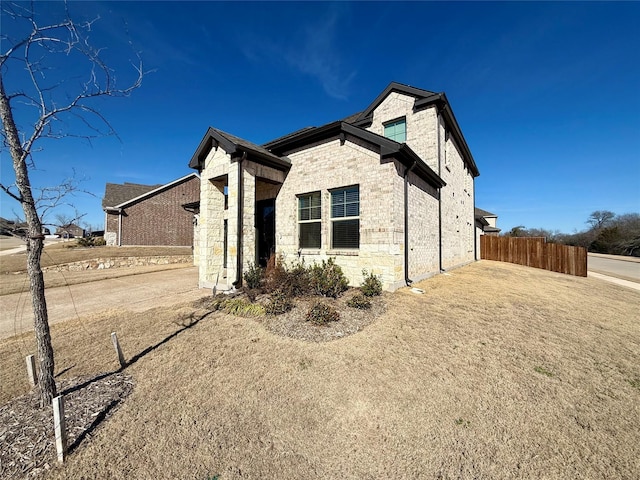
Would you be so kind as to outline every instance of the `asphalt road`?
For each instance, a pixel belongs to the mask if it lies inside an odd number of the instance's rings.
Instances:
[[[640,259],[632,257],[622,257],[622,259],[616,259],[611,256],[604,256],[589,254],[587,259],[588,271],[604,274],[631,281],[640,282]]]
[[[109,279],[89,283],[46,289],[46,295],[50,325],[71,319],[111,309],[121,309],[133,311],[141,311],[160,306],[168,306],[187,301],[194,300],[210,293],[210,290],[198,289],[198,267],[183,268]],[[0,340],[27,331],[33,330],[33,317],[30,293],[0,295]]]

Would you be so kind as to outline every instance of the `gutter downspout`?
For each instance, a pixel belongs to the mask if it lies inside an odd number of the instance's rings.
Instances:
[[[124,211],[120,208],[119,210],[118,208],[118,246],[122,246],[122,237],[121,239],[122,233],[122,211]]]
[[[243,225],[243,201],[244,203],[243,194],[243,172],[242,165],[247,156],[247,152],[244,152],[238,161],[238,201],[237,224],[238,231],[237,234],[237,262],[236,269],[237,267],[236,281],[232,284],[237,288],[242,286],[242,265]]]
[[[472,233],[473,231],[474,245],[474,257],[476,261],[479,260],[478,249],[477,241],[478,237],[476,233],[475,218],[475,177],[472,176],[472,180],[473,194],[472,198],[473,200],[473,213],[474,211],[473,220],[473,228]]]
[[[405,167],[404,176],[404,267],[405,285],[410,286],[413,281],[409,277],[408,271],[409,269],[409,234],[408,230],[409,226],[408,201],[408,174],[412,171],[416,164],[415,160],[410,167]]]
[[[442,238],[442,208],[441,197],[442,193],[441,186],[438,190],[438,237],[439,249],[438,253],[439,257],[439,272],[443,272]],[[437,137],[437,148],[438,170],[438,175],[441,179],[441,144],[440,133],[441,115],[439,107],[437,113],[437,123],[436,127]]]

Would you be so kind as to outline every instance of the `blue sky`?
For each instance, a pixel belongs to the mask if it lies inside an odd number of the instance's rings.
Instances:
[[[165,183],[190,173],[187,164],[209,125],[259,144],[306,126],[321,125],[363,110],[392,81],[446,93],[482,175],[476,179],[476,205],[499,215],[498,224],[505,231],[517,225],[570,232],[586,228],[585,220],[592,211],[606,209],[617,213],[640,212],[640,19],[640,3],[515,3],[428,3],[347,3],[69,2],[71,14],[77,18],[101,17],[93,26],[91,41],[104,50],[122,83],[132,78],[130,42],[142,57],[148,71],[141,88],[125,99],[109,99],[95,105],[120,135],[87,142],[74,139],[43,142],[34,157],[38,170],[34,172],[33,184],[54,184],[74,171],[87,179],[81,187],[96,196],[80,194],[73,200],[89,224],[102,226],[104,219],[100,204],[106,182]],[[12,218],[19,205],[4,194],[0,197],[2,217]],[[2,149],[1,181],[11,183],[11,162],[8,150]],[[57,3],[37,3],[44,15],[53,18]],[[6,17],[1,20],[4,32],[16,26]],[[15,87],[10,80],[10,72],[3,72],[6,84]],[[26,113],[18,118],[28,124]]]

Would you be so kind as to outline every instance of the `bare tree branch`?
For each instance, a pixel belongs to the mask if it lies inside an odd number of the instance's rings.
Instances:
[[[30,173],[35,167],[33,154],[40,150],[36,146],[41,139],[61,139],[67,137],[80,137],[89,140],[98,135],[115,135],[115,129],[100,112],[94,102],[105,97],[126,97],[141,86],[144,73],[142,60],[136,51],[133,66],[134,80],[124,87],[117,86],[114,72],[102,58],[102,49],[92,46],[88,39],[95,19],[87,22],[74,22],[65,1],[63,19],[44,25],[40,24],[34,10],[36,4],[32,2],[29,8],[16,4],[1,2],[0,7],[4,22],[9,20],[26,27],[16,40],[1,34],[2,45],[6,48],[0,55],[0,114],[3,143],[10,149],[15,177],[15,185],[0,184],[0,189],[22,206],[27,226],[27,268],[30,284],[39,362],[39,381],[41,406],[48,405],[56,393],[53,352],[49,330],[44,281],[40,264],[44,238],[42,224],[44,216],[60,205],[73,205],[65,200],[80,191],[75,175],[53,187],[35,187],[31,185]],[[51,66],[68,63],[72,60],[74,68],[84,62],[87,74],[74,85],[65,69],[58,70]],[[32,119],[25,128],[18,128],[15,114],[19,110],[21,122],[30,115]],[[76,221],[83,217],[76,209]],[[6,91],[7,86],[17,90]]]

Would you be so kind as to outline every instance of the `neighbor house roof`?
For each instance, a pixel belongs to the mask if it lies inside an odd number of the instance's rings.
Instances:
[[[475,210],[475,216],[490,217],[496,217],[497,219],[497,215],[493,213],[487,211],[476,207]]]
[[[105,195],[105,199],[103,199],[103,210],[119,209],[168,189],[179,184],[198,176],[195,172],[163,185],[162,184],[150,186],[131,184],[125,183],[124,185],[112,184],[107,183],[107,187]],[[109,206],[106,202],[109,191],[123,195],[121,197],[113,196],[109,197],[109,201],[117,200],[120,202]],[[133,185],[140,187],[147,187],[138,189],[132,188],[127,188],[121,189],[112,187],[129,187]],[[124,193],[127,193],[128,198],[124,198]],[[130,196],[132,194],[135,196]]]
[[[192,158],[189,163],[189,167],[201,170],[204,160],[213,147],[221,146],[225,152],[233,158],[241,156],[245,153],[254,160],[280,170],[288,170],[292,164],[286,157],[282,157],[275,155],[265,148],[228,133],[215,128],[209,127]]]
[[[162,185],[145,185],[125,182],[124,184],[106,183],[105,194],[102,203],[103,209],[108,208],[112,208],[126,201],[144,194],[153,190],[161,186]]]

